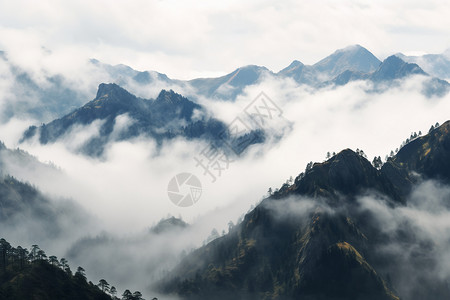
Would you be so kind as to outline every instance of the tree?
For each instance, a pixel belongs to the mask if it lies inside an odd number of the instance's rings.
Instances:
[[[6,269],[8,252],[11,248],[11,246],[4,238],[0,239],[0,262],[3,269],[4,270]]]
[[[67,264],[68,266],[68,262],[65,258],[61,258],[60,261],[60,265],[63,271],[64,270],[65,272],[66,268]]]
[[[56,256],[53,255],[49,257],[48,262],[54,266],[59,266],[59,262]]]
[[[30,254],[30,260],[33,261],[37,259],[38,259],[38,253],[40,250],[39,246],[37,245],[32,245],[32,248]]]
[[[308,163],[305,170],[305,173],[312,169],[313,167],[313,162],[312,161]]]
[[[327,160],[331,158],[331,153],[329,152],[327,152],[326,157]]]
[[[220,237],[219,233],[218,233],[217,229],[213,228],[209,236],[206,241],[206,243],[208,243]]]
[[[99,280],[99,284],[96,285],[103,291],[101,292],[109,291],[109,286],[110,286],[108,282],[104,279],[100,279],[102,280]]]
[[[142,295],[142,293],[138,291],[135,291],[132,296],[133,298],[131,299],[136,300],[143,300]]]
[[[379,156],[377,157],[375,156],[372,162],[373,166],[377,169],[380,169],[382,165],[381,157]]]
[[[72,272],[70,266],[68,265],[67,264],[64,270],[69,276],[72,276]]]
[[[80,265],[77,269],[76,274],[75,272],[75,277],[81,280],[86,281],[86,276],[85,271]]]
[[[375,169],[377,169],[381,166],[378,164],[378,160],[376,156],[375,156],[372,161],[372,164]]]
[[[126,289],[123,293],[122,296],[122,300],[133,300],[133,295],[130,290]]]
[[[110,291],[109,291],[111,295],[115,298],[115,296],[117,293],[117,288],[116,290],[115,286],[111,286]]]
[[[234,224],[231,220],[228,222],[228,232],[231,232],[233,229],[235,225]]]
[[[271,196],[273,192],[272,188],[270,187],[269,186],[268,192],[268,196]]]
[[[17,248],[19,263],[19,267],[22,269],[24,266],[27,260],[26,261],[28,254],[28,250],[25,248],[20,247],[22,246],[18,246]]]
[[[47,256],[43,250],[39,250],[37,253],[37,259],[41,260],[45,260],[47,257]]]

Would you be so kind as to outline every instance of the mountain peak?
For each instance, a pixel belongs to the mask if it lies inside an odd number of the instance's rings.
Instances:
[[[131,97],[135,97],[127,91],[118,85],[114,83],[110,83],[106,84],[107,83],[101,83],[98,88],[97,94],[95,99],[98,100],[104,98],[123,98],[125,99]]]
[[[353,44],[355,45],[350,45],[346,47],[336,50],[335,53],[346,52],[352,52],[354,53],[362,51],[363,52],[370,52],[367,49],[358,44]]]
[[[183,229],[189,226],[189,224],[188,224],[181,219],[173,217],[172,215],[172,217],[165,219],[160,220],[157,225],[153,226],[150,230],[152,232],[157,234],[166,232],[170,231],[174,231]]]
[[[289,73],[295,70],[304,66],[305,65],[301,62],[297,60],[293,60],[295,61],[292,61],[290,65],[289,65],[285,68],[280,71],[279,74]]]
[[[162,89],[159,94],[155,101],[157,102],[174,103],[178,103],[182,102],[189,101],[188,99],[177,93],[172,90],[173,89],[168,90]]]
[[[371,78],[376,81],[390,80],[395,79],[406,77],[406,76],[418,74],[419,75],[427,75],[417,64],[413,63],[408,63],[404,61],[396,55],[392,55],[387,58],[382,62],[377,71],[372,74]]]
[[[381,63],[372,53],[363,47],[359,45],[353,45],[342,49],[337,50],[332,54],[318,62],[314,64],[314,68],[319,72],[325,73],[332,77],[336,76],[347,70],[368,73],[375,71]]]
[[[383,191],[383,187],[379,187],[377,181],[377,171],[366,158],[350,149],[345,149],[340,152],[328,160],[322,163],[315,163],[313,166],[298,183],[295,189],[296,193],[304,195],[333,197],[337,195],[336,192],[348,195],[354,195],[361,190],[365,188],[378,188]]]
[[[383,61],[383,64],[400,65],[405,64],[405,60],[404,62],[399,56],[395,55],[392,55],[388,57]]]

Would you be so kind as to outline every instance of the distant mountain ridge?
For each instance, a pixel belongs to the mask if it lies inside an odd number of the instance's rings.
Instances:
[[[0,62],[3,66],[3,77],[10,78],[7,88],[9,92],[4,95],[5,104],[0,112],[3,119],[7,120],[17,114],[29,116],[42,122],[47,122],[68,113],[83,104],[98,82],[113,82],[129,90],[167,90],[173,89],[194,100],[200,97],[207,97],[212,99],[233,101],[244,92],[247,87],[261,82],[267,78],[279,79],[284,78],[292,79],[299,84],[307,85],[313,88],[318,89],[332,85],[344,85],[355,80],[369,80],[377,82],[406,78],[411,75],[421,74],[426,77],[430,76],[423,91],[424,95],[441,97],[449,91],[448,83],[444,80],[450,77],[450,59],[448,54],[415,57],[399,54],[395,55],[407,63],[416,64],[422,71],[411,65],[403,66],[399,63],[385,70],[377,70],[381,66],[386,66],[387,61],[382,62],[369,51],[360,45],[353,45],[336,51],[313,65],[305,65],[298,60],[294,60],[290,65],[278,72],[274,72],[263,66],[250,65],[237,68],[229,74],[214,78],[199,78],[188,80],[180,80],[171,78],[165,74],[155,71],[138,71],[122,64],[112,66],[92,58],[88,63],[89,74],[96,82],[87,86],[77,86],[76,80],[67,78],[61,74],[48,75],[46,71],[44,78],[37,79],[32,72],[19,67],[9,60],[7,53],[2,52],[0,56]],[[382,90],[386,90],[390,85],[378,86]]]
[[[415,56],[405,55],[401,53],[397,53],[396,56],[397,56],[406,62],[418,64],[424,71],[433,76],[439,78],[446,80],[450,78],[450,51],[448,50],[441,54],[427,54],[419,56]]]
[[[135,71],[130,77],[139,84],[150,84],[157,81],[161,84],[170,86],[177,85],[187,90],[193,89],[192,97],[200,96],[222,100],[233,100],[244,91],[246,87],[262,82],[265,78],[291,78],[299,84],[304,84],[316,88],[332,85],[344,85],[355,80],[369,80],[376,83],[387,82],[415,75],[429,76],[419,65],[403,61],[399,56],[390,56],[382,62],[365,48],[359,45],[353,45],[336,51],[313,65],[305,65],[296,59],[287,67],[276,73],[262,66],[249,65],[241,67],[226,75],[214,78],[199,78],[186,81],[169,79],[166,75],[153,71],[149,73]],[[444,80],[430,77],[430,81],[424,88],[424,93],[428,96],[436,95],[441,96],[447,93],[450,89],[450,85]],[[105,66],[109,69],[123,69],[124,65],[113,66]],[[138,77],[152,78],[148,80],[137,79]],[[128,74],[131,71],[127,69]]]

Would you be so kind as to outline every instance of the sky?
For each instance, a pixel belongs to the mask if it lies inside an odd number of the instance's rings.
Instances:
[[[138,70],[156,70],[178,79],[188,79],[225,74],[241,66],[251,64],[263,65],[274,71],[279,71],[295,59],[311,65],[336,50],[353,44],[361,44],[381,59],[398,52],[408,54],[441,53],[450,47],[450,2],[443,0],[420,1],[416,0],[377,1],[351,0],[296,1],[292,0],[204,1],[193,0],[179,1],[168,0],[98,1],[66,1],[44,0],[38,2],[21,0],[15,1],[0,0],[0,49],[7,51],[11,58],[24,64],[48,64],[56,68],[68,68],[81,59],[95,58],[110,64],[127,64]],[[52,52],[51,58],[45,56]]]

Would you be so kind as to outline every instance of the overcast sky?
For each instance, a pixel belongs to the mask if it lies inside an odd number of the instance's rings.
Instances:
[[[339,48],[354,44],[361,44],[381,59],[396,52],[411,54],[420,53],[443,53],[450,45],[450,2],[445,0],[379,0],[373,1],[351,0],[296,1],[292,0],[201,1],[189,0],[177,1],[169,0],[61,1],[44,0],[36,1],[17,0],[13,1],[0,0],[0,48],[8,52],[11,58],[26,63],[34,62],[51,51],[61,67],[61,61],[69,63],[72,58],[95,58],[111,64],[123,63],[140,70],[157,70],[175,78],[186,79],[201,76],[220,75],[231,71],[240,66],[250,64],[263,65],[274,71],[279,71],[295,59],[310,65]]]

